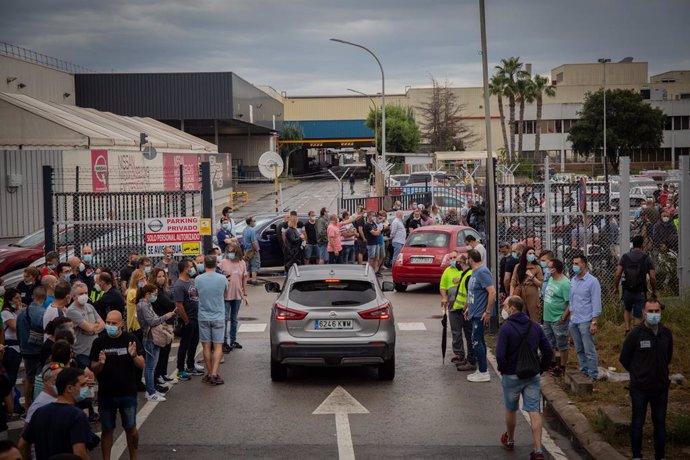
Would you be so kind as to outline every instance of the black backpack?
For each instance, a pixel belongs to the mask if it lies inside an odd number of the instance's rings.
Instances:
[[[634,292],[641,292],[645,291],[646,271],[645,273],[644,267],[646,264],[648,255],[638,263],[633,263],[632,260],[628,257],[628,261],[625,265],[624,272],[625,277],[624,282],[624,286],[626,290]]]
[[[540,373],[540,361],[536,351],[531,348],[528,341],[529,333],[534,322],[530,320],[528,327],[525,333],[522,337],[521,342],[517,351],[517,358],[515,371],[518,378],[523,379],[531,378]],[[517,328],[513,325],[513,326],[517,332]]]

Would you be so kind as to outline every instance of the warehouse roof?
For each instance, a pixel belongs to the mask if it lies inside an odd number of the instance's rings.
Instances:
[[[60,146],[92,148],[102,146],[139,147],[140,133],[147,133],[149,142],[155,147],[203,152],[218,152],[215,145],[150,118],[120,116],[112,113],[43,101],[22,94],[0,93],[0,145],[49,146]]]

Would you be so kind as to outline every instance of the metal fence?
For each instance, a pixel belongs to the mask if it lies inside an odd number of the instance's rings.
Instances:
[[[363,205],[368,210],[379,210],[392,211],[396,201],[400,201],[401,209],[410,209],[413,203],[423,204],[426,206],[430,205],[432,201],[432,194],[429,192],[416,192],[416,193],[370,197],[346,198],[341,198],[340,201],[339,209],[346,209],[352,214],[356,212],[358,206]]]

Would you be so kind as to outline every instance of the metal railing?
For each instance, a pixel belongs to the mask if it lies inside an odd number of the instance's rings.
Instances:
[[[30,62],[73,74],[80,73],[94,73],[95,71],[79,65],[53,57],[19,46],[0,41],[0,55],[3,55],[15,58],[28,62]]]

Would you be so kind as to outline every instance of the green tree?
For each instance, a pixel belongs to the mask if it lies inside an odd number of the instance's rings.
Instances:
[[[664,114],[661,109],[652,107],[644,102],[640,94],[632,90],[615,89],[606,91],[607,107],[607,159],[614,169],[618,169],[618,154],[628,155],[637,150],[652,150],[660,148],[663,137]],[[593,93],[587,93],[580,116],[576,124],[569,131],[568,139],[572,144],[574,153],[587,157],[594,152],[603,150],[603,89]]]
[[[525,104],[534,102],[535,97],[533,84],[531,78],[519,78],[515,84],[515,92],[516,99],[519,104],[518,138],[517,158],[522,159],[523,145],[524,117]]]
[[[535,75],[532,80],[533,84],[533,94],[535,98],[537,107],[536,108],[536,122],[535,145],[535,157],[537,159],[540,151],[541,129],[541,124],[543,104],[543,96],[551,97],[555,97],[556,93],[556,87],[551,84],[550,78],[537,75]]]
[[[302,149],[304,145],[301,143],[292,143],[282,144],[281,143],[280,152],[285,164],[283,174],[286,178],[289,173],[290,159],[292,154]],[[300,125],[293,123],[285,123],[282,135],[280,137],[281,140],[292,141],[300,141],[304,139],[304,133],[302,128]]]
[[[510,146],[508,154],[509,163],[513,160],[515,155],[515,113],[517,89],[516,84],[517,80],[524,78],[528,75],[523,68],[523,64],[518,57],[511,57],[506,59],[502,59],[500,65],[496,66],[496,75],[505,80],[504,92],[503,96],[508,97],[509,105]]]
[[[428,142],[431,151],[464,150],[475,141],[476,136],[466,125],[462,120],[461,113],[465,106],[458,101],[458,97],[453,91],[448,80],[441,84],[434,77],[430,76],[432,83],[432,94],[422,105],[416,108],[422,119],[421,126],[422,133]]]
[[[506,79],[498,75],[493,75],[490,80],[489,85],[489,94],[497,97],[498,106],[504,146],[503,145],[504,153],[509,146],[505,122],[505,117],[503,100],[503,96],[507,82]]]
[[[393,106],[386,106],[386,152],[417,152],[419,147],[421,137],[419,128],[415,122],[411,108],[403,108],[399,106],[391,105]],[[379,108],[375,111],[370,109],[365,125],[370,129],[375,130],[375,117],[379,117],[378,130],[376,134],[379,146],[382,146],[380,134],[381,122],[381,109]]]

